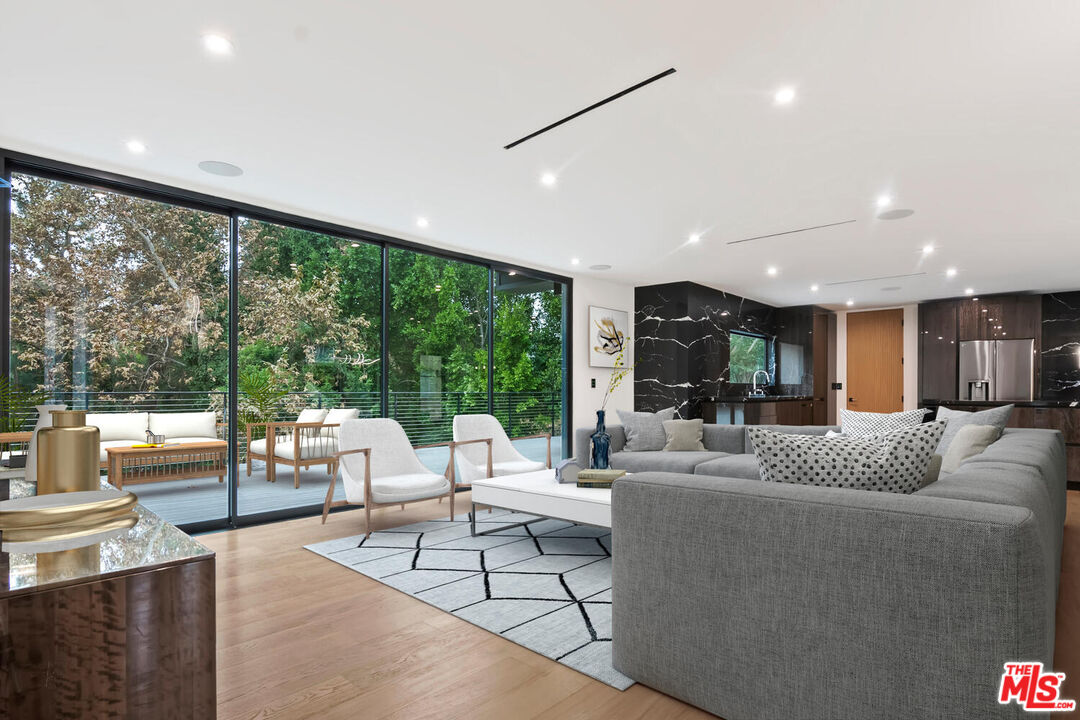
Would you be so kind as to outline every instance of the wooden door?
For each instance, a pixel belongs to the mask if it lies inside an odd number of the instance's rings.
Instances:
[[[903,410],[903,309],[847,313],[847,409],[866,412],[895,412]]]

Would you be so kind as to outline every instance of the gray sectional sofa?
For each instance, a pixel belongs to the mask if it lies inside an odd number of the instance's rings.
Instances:
[[[626,436],[621,425],[608,426],[607,430],[611,438],[609,461],[611,467],[633,473],[653,471],[755,479],[759,478],[758,465],[744,425],[728,425],[704,424],[702,442],[705,452],[675,452],[655,451],[625,452]],[[589,468],[592,429],[577,429],[575,436],[575,446],[578,463],[584,468]],[[801,426],[768,425],[764,426],[775,431],[802,434],[823,435],[831,430],[839,432],[839,426]]]
[[[613,494],[613,650],[615,667],[631,678],[731,720],[758,718],[1018,718],[1036,715],[996,701],[1004,662],[1035,659],[1052,668],[1055,614],[1066,498],[1064,442],[1058,431],[1010,429],[983,453],[965,462],[959,470],[910,495],[760,482],[748,466],[753,454],[735,453],[740,425],[709,430],[709,452],[664,459],[673,453],[613,453],[612,464],[636,471],[615,483]],[[828,428],[790,428],[797,432],[824,433]],[[611,428],[614,447],[620,431]]]

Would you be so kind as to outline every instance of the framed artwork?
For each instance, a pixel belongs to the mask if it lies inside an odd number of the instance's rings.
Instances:
[[[628,312],[593,306],[589,306],[589,331],[588,335],[590,366],[595,367],[613,368],[620,352],[627,350],[629,341]],[[625,357],[623,361],[628,362],[630,357]]]

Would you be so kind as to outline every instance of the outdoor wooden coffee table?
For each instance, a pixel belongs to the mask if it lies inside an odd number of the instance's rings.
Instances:
[[[207,441],[195,443],[166,444],[160,447],[107,447],[108,482],[120,490],[125,485],[193,478],[218,477],[219,482],[223,482],[227,471],[227,443],[223,441]]]

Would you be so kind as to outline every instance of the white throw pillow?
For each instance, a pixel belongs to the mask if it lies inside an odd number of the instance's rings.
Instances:
[[[841,415],[841,432],[845,435],[853,437],[864,437],[888,433],[903,427],[908,427],[920,424],[928,410],[922,409],[892,413],[859,412],[844,409],[840,411]]]
[[[759,464],[761,480],[768,481],[910,494],[919,490],[945,427],[944,421],[901,428],[888,434],[859,438],[784,434],[753,426],[746,427]]]
[[[976,425],[968,424],[961,427],[952,438],[947,450],[943,457],[941,472],[945,474],[955,472],[964,461],[983,452],[1002,435],[1002,428],[992,425]]]
[[[323,423],[329,412],[327,409],[303,409],[300,413],[297,419],[296,423]]]
[[[355,408],[337,408],[329,410],[323,421],[327,425],[338,425],[345,420],[358,419],[359,415],[359,410]],[[329,437],[338,437],[339,427],[329,427],[325,429],[325,434]]]
[[[166,439],[179,438],[204,438],[208,440],[218,440],[216,412],[202,412],[149,413],[149,430],[156,435],[163,435]]]
[[[146,432],[148,428],[148,412],[136,412],[134,413],[88,413],[86,417],[86,425],[99,427],[101,441],[123,440],[137,443],[146,442]]]

